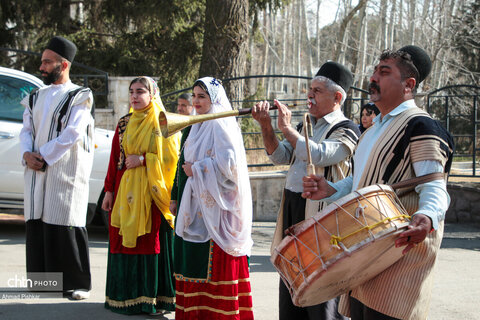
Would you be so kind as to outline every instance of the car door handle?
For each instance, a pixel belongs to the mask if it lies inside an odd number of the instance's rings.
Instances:
[[[7,132],[0,131],[0,138],[3,139],[10,139],[14,138],[14,134]]]

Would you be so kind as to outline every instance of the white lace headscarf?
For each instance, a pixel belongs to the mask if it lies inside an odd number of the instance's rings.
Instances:
[[[211,239],[228,254],[235,256],[250,255],[253,242],[251,237],[252,217],[252,202],[250,185],[245,152],[241,132],[234,116],[225,118],[207,121],[193,125],[184,146],[185,161],[192,163],[193,176],[188,178],[184,190],[176,222],[176,234],[190,242],[205,242]],[[208,113],[216,113],[232,109],[223,87],[218,80],[211,77],[206,77],[198,80],[206,85],[212,104]]]

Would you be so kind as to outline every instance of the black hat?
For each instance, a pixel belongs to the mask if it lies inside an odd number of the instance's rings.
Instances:
[[[347,92],[353,83],[353,76],[351,72],[344,66],[336,62],[328,61],[321,66],[316,75],[317,76],[323,76],[332,80],[341,87]]]
[[[77,49],[76,45],[72,42],[60,36],[56,36],[51,39],[46,48],[53,51],[61,56],[71,62],[73,62]]]
[[[427,77],[430,72],[432,67],[432,63],[430,58],[424,50],[419,47],[413,45],[409,45],[402,48],[397,51],[402,51],[408,53],[411,57],[413,64],[417,68],[419,75],[418,83],[420,83]]]

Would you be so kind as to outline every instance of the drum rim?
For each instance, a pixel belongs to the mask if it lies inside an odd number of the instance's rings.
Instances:
[[[404,222],[401,227],[398,227],[396,231],[390,233],[386,232],[382,232],[382,236],[370,241],[365,242],[365,240],[357,244],[350,249],[353,251],[350,255],[344,252],[336,259],[331,263],[327,264],[331,268],[343,259],[362,253],[362,250],[368,246],[373,244],[377,241],[379,241],[389,237],[393,237],[403,232],[408,228],[409,222]],[[292,294],[293,292],[292,300],[299,302],[300,296],[309,288],[308,283],[312,283],[321,277],[328,269],[320,268],[308,276],[300,285],[297,290],[291,290]],[[399,257],[399,258],[391,263],[390,266],[397,262],[402,256]],[[349,288],[344,292],[340,294],[342,294],[355,288]],[[364,280],[367,281],[379,274],[375,274],[371,278]],[[403,248],[396,248],[399,250],[403,250]],[[331,261],[327,261],[327,263]]]
[[[348,251],[343,250],[343,252],[339,254],[333,259],[328,260],[323,262],[326,267],[329,267],[333,265],[343,258],[348,257],[356,253],[364,247],[375,242],[375,241],[379,241],[389,236],[395,235],[405,231],[410,223],[410,221],[405,221],[382,231],[378,235],[378,237],[369,237],[357,243],[348,249]],[[281,274],[281,270],[276,266],[277,260],[282,251],[275,248],[270,258],[271,262],[277,271],[277,272]],[[305,279],[309,280],[310,278],[318,273],[316,270]],[[321,274],[329,269],[328,268],[318,268],[323,272],[319,273]],[[293,239],[292,235],[287,237],[289,237]],[[304,285],[303,283],[298,290]],[[284,244],[282,248],[285,246]]]
[[[321,219],[330,213],[335,209],[342,206],[346,203],[352,201],[360,195],[365,195],[370,193],[374,191],[384,191],[392,193],[396,196],[395,192],[391,186],[382,184],[374,184],[376,185],[371,185],[354,191],[329,204],[329,205],[312,217],[312,218],[317,219]]]
[[[399,201],[396,194],[391,186],[387,185],[379,184],[368,186],[357,190],[350,193],[333,202],[326,207],[315,215],[309,218],[295,224],[288,229],[294,230],[294,233],[302,232],[311,227],[313,224],[331,214],[337,209],[347,203],[354,200],[360,196],[358,195],[367,195],[373,192],[385,191],[385,193],[389,193]],[[283,249],[286,244],[284,243],[285,239],[292,236],[286,235],[281,241],[276,248]],[[402,205],[402,210],[404,210]]]
[[[333,268],[338,262],[345,258],[363,251],[364,248],[372,244],[385,238],[393,236],[402,232],[406,229],[410,222],[405,221],[382,231],[373,238],[369,237],[364,239],[360,242],[349,248],[348,252],[344,251],[333,259],[324,261],[326,265],[311,273],[299,287],[295,289],[293,287],[289,289],[293,293],[292,298],[297,297],[310,286],[306,284],[316,281],[330,268]],[[301,228],[294,228],[293,233],[301,233],[310,228],[314,224],[333,213],[339,208],[356,199],[362,196],[367,196],[372,193],[381,192],[381,195],[391,195],[394,197],[391,201],[395,203],[399,202],[397,195],[391,186],[382,184],[377,184],[365,187],[352,192],[332,203],[314,216],[298,223],[292,227],[301,225]],[[277,260],[281,259],[282,252],[284,248],[290,245],[291,241],[294,241],[295,236],[291,235],[286,235],[274,249],[270,258],[271,262],[283,279],[281,268],[277,268]],[[404,211],[404,207],[400,205],[400,211]]]

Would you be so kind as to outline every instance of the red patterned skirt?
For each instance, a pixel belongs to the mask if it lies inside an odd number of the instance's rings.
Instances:
[[[211,240],[208,279],[198,279],[186,278],[176,273],[176,307],[175,316],[176,320],[228,320],[247,320],[254,319],[253,314],[251,288],[249,278],[249,269],[247,256],[235,257],[226,253],[217,245]]]

